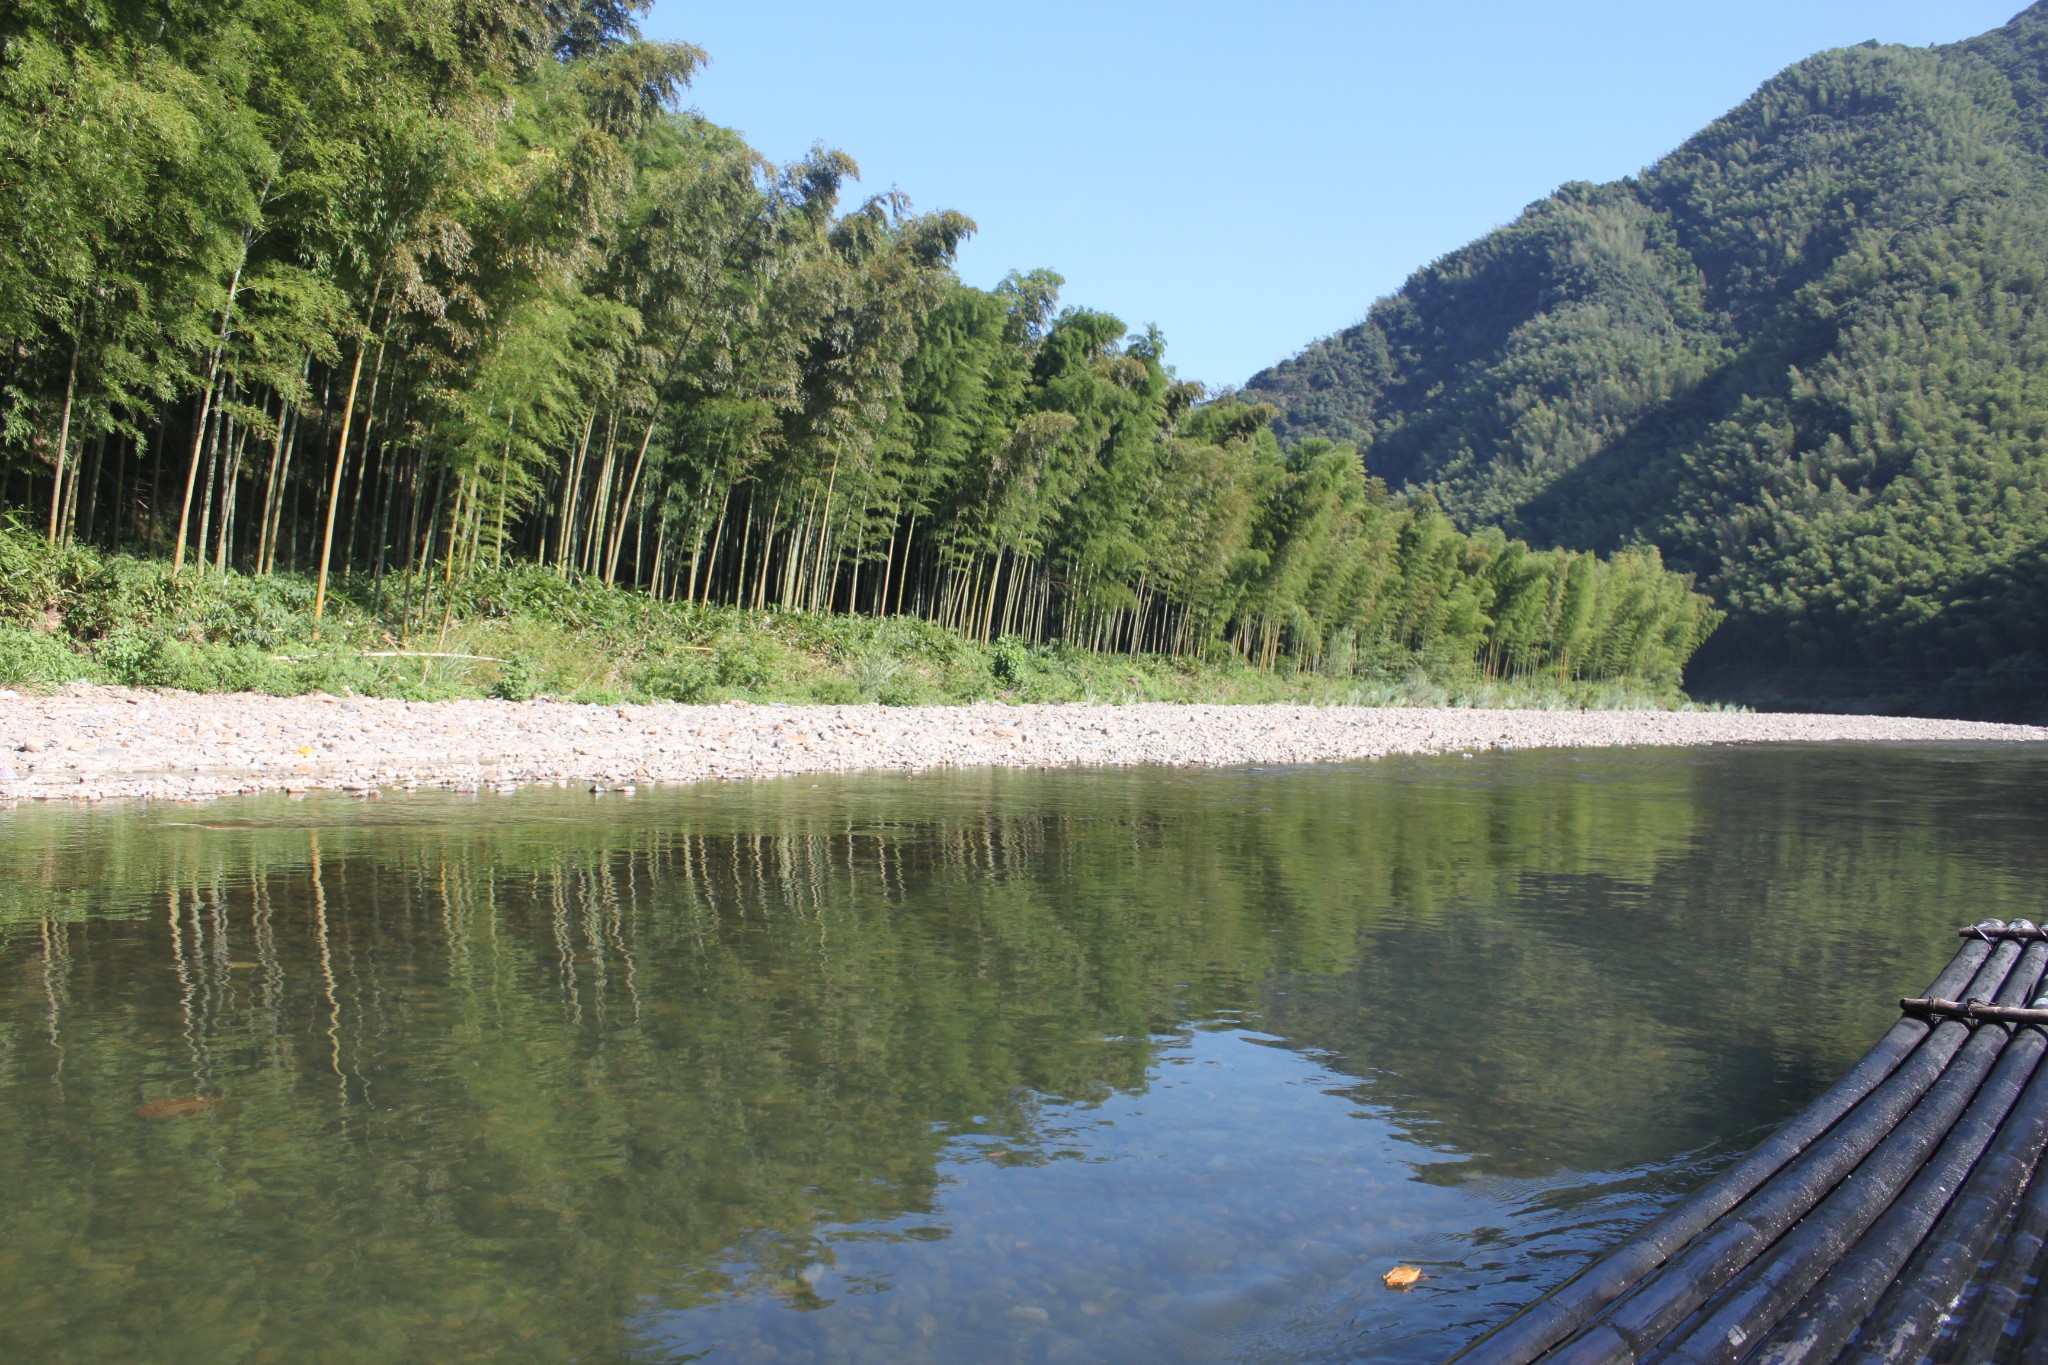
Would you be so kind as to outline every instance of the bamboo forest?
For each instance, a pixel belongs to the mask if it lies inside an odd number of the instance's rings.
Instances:
[[[778,166],[683,101],[703,50],[639,37],[637,6],[618,0],[238,0],[174,7],[125,0],[26,0],[0,14],[0,334],[0,499],[15,552],[83,549],[166,562],[169,581],[276,576],[305,589],[316,621],[342,597],[514,568],[676,603],[923,620],[970,638],[1316,670],[1425,657],[1486,677],[1639,678],[1670,689],[1720,614],[1646,544],[1599,556],[1457,527],[1431,498],[1392,495],[1347,442],[1278,440],[1272,408],[1178,378],[1160,333],[1063,300],[1052,269],[1015,270],[992,290],[963,284],[952,266],[971,219],[860,188],[854,157],[825,146]],[[25,629],[50,607],[15,593],[6,614]]]

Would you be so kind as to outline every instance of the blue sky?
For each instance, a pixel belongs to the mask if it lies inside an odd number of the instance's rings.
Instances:
[[[1063,301],[1112,311],[1134,328],[1158,323],[1182,376],[1227,385],[1354,321],[1416,268],[1511,218],[1564,180],[1611,180],[1645,167],[1783,67],[1816,50],[1872,39],[1914,45],[1953,41],[2002,24],[2023,0],[1496,0],[1138,4],[1094,3],[758,3],[709,6],[659,0],[643,25],[649,36],[698,42],[713,58],[686,99],[710,118],[741,130],[767,157],[787,161],[819,141],[851,152],[863,169],[862,193],[900,187],[920,209],[959,208],[981,227],[959,259],[963,279],[987,287],[1011,268],[1053,267],[1068,279]]]

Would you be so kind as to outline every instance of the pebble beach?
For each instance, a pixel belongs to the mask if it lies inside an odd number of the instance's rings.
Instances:
[[[1892,717],[1687,711],[1573,711],[1198,705],[977,705],[938,707],[523,703],[484,700],[427,702],[320,695],[285,697],[157,692],[79,684],[51,697],[0,693],[0,802],[43,800],[201,799],[267,791],[514,788],[542,782],[616,790],[652,784],[771,778],[805,773],[985,766],[1296,764],[1489,749],[1777,743],[2048,743],[2048,728]]]

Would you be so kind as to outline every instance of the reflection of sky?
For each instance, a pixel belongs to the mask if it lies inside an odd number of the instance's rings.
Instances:
[[[935,1210],[879,1224],[824,1227],[825,1253],[793,1279],[711,1307],[679,1313],[650,1308],[639,1327],[649,1358],[834,1362],[1339,1360],[1364,1350],[1375,1360],[1434,1360],[1576,1265],[1585,1252],[1646,1218],[1660,1200],[1656,1173],[1437,1183],[1414,1179],[1418,1167],[1456,1159],[1399,1137],[1388,1117],[1355,1101],[1359,1083],[1261,1035],[1233,1028],[1194,1032],[1166,1042],[1147,1090],[1087,1105],[1045,1103],[1027,1135],[965,1132],[950,1144]],[[1423,1266],[1429,1278],[1406,1294],[1387,1290],[1378,1277],[1399,1262]]]

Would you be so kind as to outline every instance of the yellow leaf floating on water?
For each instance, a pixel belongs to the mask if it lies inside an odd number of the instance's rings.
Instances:
[[[1384,1274],[1383,1281],[1387,1287],[1404,1290],[1413,1286],[1423,1278],[1423,1272],[1417,1267],[1404,1265],[1395,1267]]]

